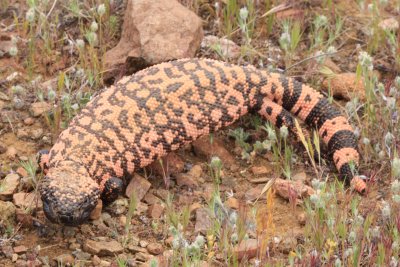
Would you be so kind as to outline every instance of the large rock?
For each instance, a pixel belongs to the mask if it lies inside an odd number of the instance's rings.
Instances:
[[[199,47],[203,37],[202,22],[199,17],[175,0],[128,0],[121,37],[120,41],[117,46],[110,50],[105,55],[105,68],[110,71],[105,78],[109,78],[113,76],[128,62],[135,63],[141,65],[137,67],[132,66],[130,71],[136,71],[144,66],[158,63],[169,60],[194,56],[196,51]]]

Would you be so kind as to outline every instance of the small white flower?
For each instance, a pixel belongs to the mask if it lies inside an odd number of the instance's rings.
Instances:
[[[352,248],[347,248],[349,249],[346,249],[344,253],[344,257],[347,258],[353,254],[353,252]]]
[[[97,9],[97,12],[101,18],[105,13],[106,9],[104,4],[100,4]]]
[[[211,159],[211,160],[210,164],[212,168],[216,169],[220,169],[222,167],[222,163],[221,159],[217,156],[213,156]]]
[[[337,52],[337,49],[333,46],[329,46],[327,50],[328,51],[326,52],[331,54]]]
[[[387,132],[384,138],[385,144],[385,145],[389,147],[391,146],[394,139],[395,138],[393,134],[389,132]]]
[[[316,29],[318,29],[322,27],[327,25],[328,21],[328,18],[327,17],[323,15],[321,15],[317,16],[314,20],[314,24]]]
[[[392,196],[392,200],[397,204],[399,204],[400,202],[400,195],[398,194]]]
[[[48,93],[48,100],[53,101],[56,97],[56,92],[53,90],[49,90]]]
[[[334,263],[334,266],[337,267],[341,267],[342,266],[341,261],[339,258],[337,258]]]
[[[394,81],[395,86],[399,89],[400,89],[400,76],[396,76],[395,80]]]
[[[90,30],[93,32],[97,32],[98,28],[98,24],[94,21],[93,21],[90,26]]]
[[[396,98],[392,97],[387,97],[387,106],[390,110],[394,110],[396,107]]]
[[[91,46],[95,46],[96,45],[98,41],[97,34],[95,32],[91,31],[89,32],[85,35],[88,41]]]
[[[372,12],[373,8],[373,4],[368,4],[367,8],[369,12]]]
[[[72,105],[71,104],[71,108],[76,111],[79,109],[79,105],[76,103]]]
[[[84,41],[81,39],[77,39],[76,41],[76,45],[79,49],[83,49],[85,45]]]
[[[379,226],[374,226],[376,227],[372,228],[371,233],[372,237],[375,238],[379,238],[381,236],[380,231],[380,230]]]
[[[288,131],[288,127],[284,125],[280,128],[280,134],[283,139],[286,139],[287,138],[289,133]]]
[[[364,137],[362,141],[364,145],[368,146],[370,144],[370,140],[366,137]]]
[[[26,90],[20,85],[16,85],[11,87],[11,91],[15,94],[21,94]]]
[[[247,7],[244,7],[240,9],[239,14],[240,17],[244,22],[247,18],[249,13]]]
[[[356,240],[357,236],[355,232],[353,231],[351,231],[348,236],[348,239],[350,243],[354,243]]]
[[[283,50],[288,50],[290,46],[291,41],[291,37],[289,33],[285,31],[281,34],[279,41],[281,46]]]
[[[205,243],[205,240],[203,236],[202,235],[198,235],[195,240],[194,242],[196,243],[199,248],[203,247]]]
[[[11,46],[8,52],[10,55],[11,56],[13,57],[17,55],[18,53],[18,48],[16,46],[12,46],[12,48]]]
[[[400,160],[396,155],[392,161],[391,168],[392,166],[392,176],[396,178],[399,178],[400,176]]]
[[[35,12],[34,8],[31,8],[27,11],[26,16],[26,20],[31,23],[34,21],[35,17]]]
[[[361,65],[362,66],[368,68],[368,70],[372,71],[373,69],[373,59],[367,52],[363,51],[362,50],[359,54],[359,62]]]
[[[397,179],[393,181],[391,185],[391,190],[393,194],[395,194],[400,193],[400,181]]]
[[[388,203],[385,201],[383,201],[382,214],[383,218],[385,219],[389,219],[391,215],[391,209],[389,203]]]

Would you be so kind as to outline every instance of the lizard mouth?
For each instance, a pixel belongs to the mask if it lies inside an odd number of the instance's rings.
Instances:
[[[56,203],[47,199],[42,198],[43,204],[43,209],[46,216],[51,222],[61,224],[68,226],[77,226],[83,223],[89,219],[91,213],[95,206],[91,205],[82,205],[81,208],[76,209],[67,207],[61,203]],[[60,206],[62,207],[60,210]]]

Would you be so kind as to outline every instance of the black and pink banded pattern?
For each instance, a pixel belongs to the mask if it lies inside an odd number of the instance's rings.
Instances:
[[[359,159],[357,148],[357,141],[347,119],[324,98],[321,94],[310,87],[285,76],[256,69],[252,66],[243,67],[208,59],[182,59],[153,66],[121,80],[92,99],[83,111],[74,118],[69,127],[62,133],[46,158],[47,174],[41,190],[43,200],[48,203],[50,212],[54,213],[50,217],[58,218],[60,214],[70,214],[60,200],[76,203],[70,207],[75,208],[79,206],[86,195],[93,196],[93,190],[102,192],[113,184],[118,184],[115,179],[129,177],[136,170],[202,136],[229,125],[248,112],[258,113],[278,127],[285,125],[295,133],[294,118],[297,117],[310,127],[318,130],[320,136],[327,146],[333,160],[342,178],[355,184],[358,191],[365,191],[365,183],[357,176],[353,177],[350,167],[351,161],[357,166]],[[74,173],[70,166],[83,166],[86,172]],[[68,220],[81,222],[74,213]],[[66,194],[67,183],[62,181],[67,178],[71,188]],[[91,209],[97,199],[87,201]],[[60,173],[69,173],[68,177]]]

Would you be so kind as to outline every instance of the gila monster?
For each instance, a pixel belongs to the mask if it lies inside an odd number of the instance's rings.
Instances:
[[[229,125],[248,112],[258,113],[265,119],[270,121],[278,128],[284,125],[295,132],[294,117],[298,117],[310,127],[317,129],[320,137],[326,145],[342,179],[349,184],[351,182],[358,192],[364,192],[366,188],[365,182],[353,172],[350,163],[354,162],[356,167],[359,160],[357,141],[352,128],[345,117],[336,109],[321,94],[310,87],[283,75],[256,69],[252,66],[240,66],[208,59],[182,59],[158,64],[121,79],[118,83],[95,96],[62,133],[48,154],[41,153],[41,165],[46,174],[40,186],[40,191],[45,213],[51,221],[68,225],[79,225],[87,219],[101,197],[106,202],[113,201],[122,189],[124,177],[129,177],[136,170],[202,136]]]

